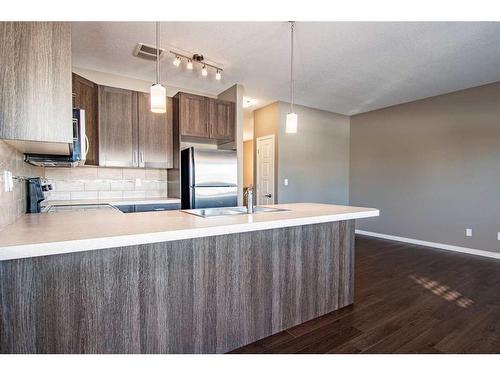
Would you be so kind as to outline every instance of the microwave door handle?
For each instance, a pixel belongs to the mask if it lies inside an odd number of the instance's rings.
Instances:
[[[85,137],[85,149],[84,156],[85,154],[85,159],[87,158],[88,150],[89,152],[90,143],[88,138],[86,134]]]

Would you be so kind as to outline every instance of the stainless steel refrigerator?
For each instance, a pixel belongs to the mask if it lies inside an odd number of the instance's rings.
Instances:
[[[237,157],[235,151],[223,150],[214,150],[198,149],[191,147],[181,151],[181,195],[182,209],[206,208],[219,207],[230,207],[237,206]]]

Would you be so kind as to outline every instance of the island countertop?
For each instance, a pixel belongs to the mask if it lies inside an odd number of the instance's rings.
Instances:
[[[14,223],[0,230],[0,261],[14,259],[110,248],[187,239],[244,232],[364,218],[379,216],[379,210],[372,208],[310,203],[293,203],[267,206],[290,210],[275,212],[262,212],[250,215],[237,215],[202,218],[178,210],[124,214],[116,210],[109,210],[47,213],[24,215]]]

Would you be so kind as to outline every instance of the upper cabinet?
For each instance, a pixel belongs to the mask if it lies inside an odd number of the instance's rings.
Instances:
[[[138,93],[138,120],[139,142],[139,166],[149,168],[172,168],[173,164],[172,123],[172,99],[167,97],[167,112],[164,114],[152,113],[150,109],[150,95],[146,93]]]
[[[202,96],[184,93],[179,93],[175,96],[178,98],[179,112],[179,123],[181,136],[201,137],[208,138],[209,136],[208,119],[207,102],[207,98]]]
[[[193,138],[199,141],[206,140],[210,142],[223,143],[233,141],[235,132],[235,104],[231,102],[180,92],[174,98],[174,126],[178,126],[180,136],[189,139]]]
[[[172,98],[167,99],[167,113],[163,114],[152,113],[150,109],[150,94],[105,86],[98,86],[98,138],[99,152],[98,165],[104,166],[121,167],[159,168],[163,169],[172,168],[173,162],[172,107]]]
[[[137,128],[138,124],[137,111],[137,92],[129,90],[122,89],[104,86],[99,86],[98,95],[98,123],[99,145],[99,165],[103,166],[124,167],[139,167],[138,141],[138,135]]]
[[[234,140],[235,118],[235,105],[231,102],[210,98],[208,101],[208,111],[209,133],[210,138],[225,141],[229,141]]]
[[[71,51],[71,31],[69,23],[53,22],[0,22],[0,138],[10,140],[20,150],[26,152],[67,152],[68,144],[73,140],[72,127]]]
[[[98,149],[98,85],[78,75],[73,73],[72,83],[73,97],[73,107],[85,110],[85,125],[86,135],[88,139],[88,150],[85,164],[90,165],[98,165],[99,158]]]

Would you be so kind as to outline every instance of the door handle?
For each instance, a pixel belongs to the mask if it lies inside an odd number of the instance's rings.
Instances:
[[[272,194],[264,194],[264,197],[269,198],[273,197],[272,196]]]

